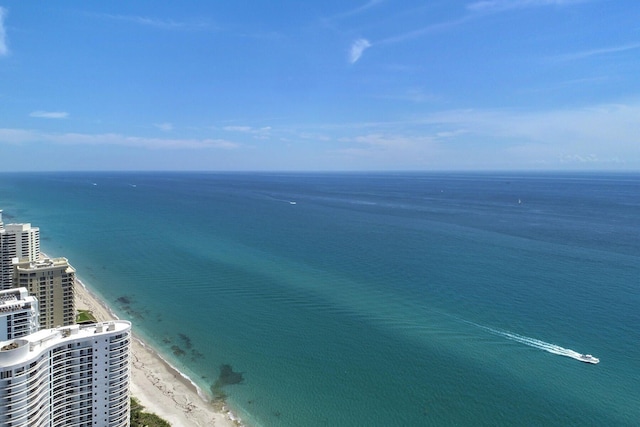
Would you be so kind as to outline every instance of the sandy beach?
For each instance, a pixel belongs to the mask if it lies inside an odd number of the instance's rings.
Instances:
[[[154,352],[152,348],[135,338],[132,344],[132,372],[131,393],[145,408],[145,412],[153,412],[175,426],[196,426],[237,427],[243,425],[226,407],[217,408],[199,396],[196,388],[176,370],[168,364]],[[75,287],[76,309],[91,310],[98,321],[112,320],[114,316],[105,305],[88,290],[78,279]],[[132,325],[135,337],[135,324]]]

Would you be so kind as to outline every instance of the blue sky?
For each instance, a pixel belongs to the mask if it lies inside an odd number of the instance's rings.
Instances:
[[[640,171],[640,0],[500,0],[226,1],[41,2],[0,0],[0,161],[4,170],[273,170],[284,171],[317,170],[591,170]]]

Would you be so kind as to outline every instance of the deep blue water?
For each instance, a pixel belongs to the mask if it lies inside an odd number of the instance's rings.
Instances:
[[[640,414],[640,174],[326,174],[102,173],[44,173],[40,174],[0,174],[0,209],[4,209],[4,222],[30,222],[41,229],[43,251],[68,258],[84,282],[109,303],[120,317],[132,320],[136,331],[207,391],[216,380],[222,363],[243,374],[242,383],[222,387],[230,402],[251,424],[263,426],[552,425],[638,425]],[[602,362],[593,366],[544,350],[545,343],[597,356]]]

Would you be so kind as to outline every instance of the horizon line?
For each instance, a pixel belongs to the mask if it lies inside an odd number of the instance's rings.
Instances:
[[[0,171],[0,175],[17,174],[34,174],[83,173],[101,173],[124,174],[137,173],[141,174],[150,173],[187,173],[210,174],[328,174],[441,174],[458,173],[456,174],[473,173],[539,174],[553,173],[558,174],[640,174],[640,170],[598,169],[436,169],[432,170],[418,169],[409,169],[351,170],[347,169],[341,170],[230,170],[209,170],[205,169],[197,170],[158,169],[140,170],[132,169],[128,170],[115,170],[101,169],[99,170],[46,170]]]

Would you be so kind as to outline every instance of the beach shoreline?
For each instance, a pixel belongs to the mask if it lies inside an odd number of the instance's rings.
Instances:
[[[202,390],[184,374],[168,362],[151,346],[143,341],[135,332],[135,324],[133,325],[134,337],[132,341],[131,393],[148,412],[154,413],[174,426],[197,427],[213,426],[220,427],[235,427],[244,426],[241,420],[223,403],[219,405],[210,402]],[[75,297],[76,309],[83,310],[90,310],[98,321],[118,319],[107,304],[90,291],[80,279],[76,278],[75,289]]]

